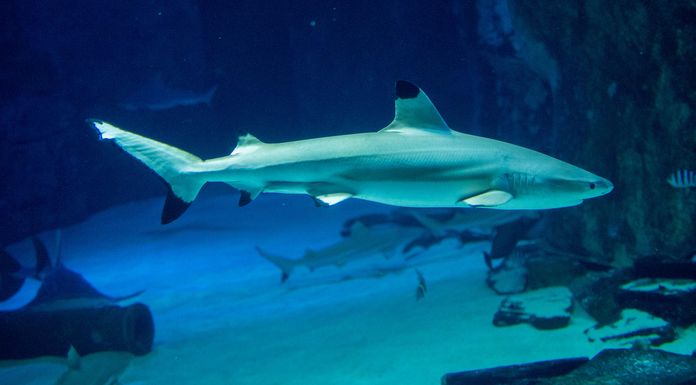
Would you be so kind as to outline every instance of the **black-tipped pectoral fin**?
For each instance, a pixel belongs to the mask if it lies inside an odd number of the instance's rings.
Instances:
[[[252,201],[258,197],[258,196],[263,191],[259,189],[256,189],[252,190],[240,190],[239,208],[247,205],[252,202]]]
[[[163,209],[161,216],[161,223],[164,225],[172,222],[180,217],[188,208],[192,202],[187,202],[180,198],[175,195],[170,187],[164,204]]]
[[[502,205],[510,201],[514,197],[510,193],[505,191],[499,190],[489,190],[489,191],[469,197],[460,200],[459,203],[463,203],[469,206],[474,207],[494,207]]]

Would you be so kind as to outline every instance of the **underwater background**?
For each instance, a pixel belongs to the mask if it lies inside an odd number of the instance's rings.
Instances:
[[[414,1],[102,1],[10,0],[1,3],[0,116],[2,246],[23,268],[2,260],[2,290],[8,292],[21,274],[23,285],[1,304],[6,327],[47,281],[43,273],[24,274],[40,253],[31,236],[42,240],[54,265],[57,257],[101,292],[118,297],[145,290],[136,298],[107,302],[119,308],[142,302],[153,313],[154,341],[146,353],[138,353],[126,370],[113,369],[122,384],[313,384],[422,384],[439,382],[446,373],[574,357],[592,357],[607,347],[678,353],[680,358],[649,357],[648,362],[684,358],[685,373],[645,375],[660,383],[688,383],[696,377],[692,353],[696,347],[696,175],[696,4],[692,1]],[[543,211],[524,231],[514,228],[512,249],[492,262],[483,258],[507,223],[521,224],[520,218],[459,218],[453,210],[408,210],[356,200],[318,209],[306,196],[263,194],[248,206],[237,208],[238,192],[226,186],[209,186],[178,222],[162,227],[159,217],[166,188],[152,172],[114,146],[103,143],[84,120],[96,117],[208,159],[231,153],[239,136],[249,133],[268,143],[380,130],[394,118],[394,82],[404,78],[422,87],[452,129],[534,149],[603,176],[615,184],[612,193],[572,207]],[[0,384],[109,383],[111,376],[76,380],[65,377],[67,348],[54,359],[11,356],[8,339],[1,342]],[[307,250],[322,250],[340,262],[314,269],[298,268],[281,282],[281,269],[264,254],[300,259]],[[644,325],[619,337],[593,337],[605,325],[620,329],[633,321]],[[40,352],[51,332],[25,330],[34,350]],[[536,314],[518,317],[520,303],[543,297]],[[445,380],[443,384],[485,383],[480,380]]]

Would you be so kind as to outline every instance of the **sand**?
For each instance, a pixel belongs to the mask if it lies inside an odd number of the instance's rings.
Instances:
[[[148,200],[115,207],[97,214],[85,222],[63,230],[63,261],[72,269],[80,272],[101,291],[117,296],[143,287],[147,291],[136,300],[151,307],[157,324],[154,352],[136,359],[120,381],[124,384],[180,385],[193,384],[262,384],[267,385],[356,384],[437,384],[446,372],[567,357],[591,356],[609,345],[588,342],[582,331],[595,323],[586,314],[576,310],[569,327],[552,331],[540,331],[525,325],[498,328],[491,321],[502,298],[485,286],[486,269],[480,253],[489,246],[485,242],[463,246],[447,241],[413,260],[427,280],[429,291],[424,301],[415,301],[417,278],[412,267],[386,276],[372,276],[373,266],[394,266],[380,256],[366,263],[294,274],[286,284],[279,283],[280,271],[256,254],[256,245],[293,258],[301,255],[306,248],[316,248],[338,241],[342,221],[358,214],[389,211],[391,207],[351,200],[329,208],[315,208],[307,197],[264,195],[245,208],[237,208],[235,193],[210,192],[201,197],[179,221],[167,226],[159,225],[160,200]],[[0,384],[52,384],[64,368],[60,360],[35,359],[0,365]],[[690,354],[696,335],[693,330],[683,332],[683,339],[664,347],[668,350]],[[15,299],[2,305],[2,309],[15,308],[30,300],[38,285],[30,282]],[[33,252],[28,240],[9,247],[8,251],[29,263]],[[363,277],[350,280],[339,280],[347,273]],[[51,246],[53,232],[41,235]]]

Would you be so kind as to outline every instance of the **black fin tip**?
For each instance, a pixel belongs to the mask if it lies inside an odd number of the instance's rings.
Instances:
[[[420,92],[420,89],[414,84],[404,80],[398,80],[396,83],[395,91],[397,99],[407,99],[416,98]]]
[[[240,190],[240,197],[239,201],[238,206],[241,207],[245,206],[252,202],[251,194],[247,191],[243,190]]]
[[[187,209],[190,206],[191,202],[187,202],[176,196],[173,192],[170,186],[164,205],[161,217],[161,223],[164,225],[172,222],[180,217]]]

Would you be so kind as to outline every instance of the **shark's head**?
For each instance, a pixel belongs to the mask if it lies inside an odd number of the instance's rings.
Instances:
[[[590,173],[587,171],[585,177],[581,178],[567,177],[562,177],[556,176],[546,180],[546,188],[550,196],[548,200],[550,204],[552,201],[560,202],[567,202],[571,204],[563,204],[558,207],[568,206],[581,203],[585,200],[605,195],[613,190],[613,184],[608,180]]]
[[[544,209],[566,207],[578,205],[585,200],[605,195],[613,190],[613,184],[608,180],[573,165],[554,159],[553,162],[544,163],[544,167],[535,170],[531,173],[509,173],[504,176],[505,183],[510,186],[515,198],[504,206],[518,206],[527,208]],[[517,208],[515,207],[500,207],[504,208]]]

